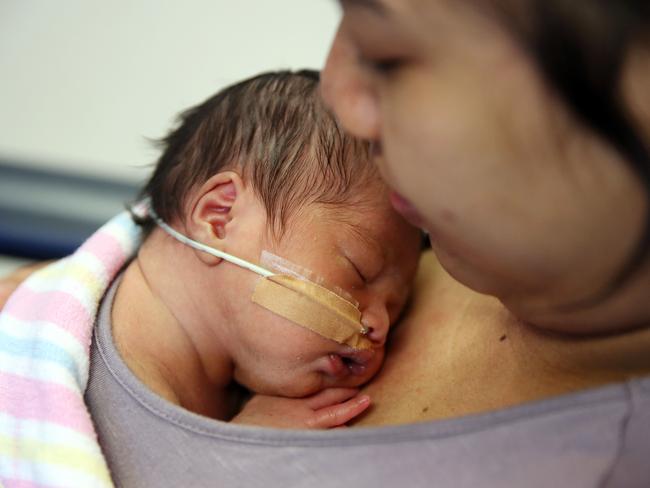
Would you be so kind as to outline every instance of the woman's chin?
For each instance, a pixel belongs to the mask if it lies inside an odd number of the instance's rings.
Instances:
[[[470,264],[459,256],[441,247],[435,241],[431,241],[432,249],[441,265],[450,276],[460,283],[478,293],[490,295],[498,295],[498,287],[493,278],[487,273],[481,272],[481,270]]]

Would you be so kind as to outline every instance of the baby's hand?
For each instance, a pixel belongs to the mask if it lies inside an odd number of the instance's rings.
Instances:
[[[259,395],[253,396],[238,415],[232,419],[232,423],[249,424],[267,427],[297,429],[325,429],[344,426],[349,421],[367,409],[370,404],[370,398],[366,395],[358,395],[358,390],[349,388],[331,388],[322,391],[310,397],[297,399]]]

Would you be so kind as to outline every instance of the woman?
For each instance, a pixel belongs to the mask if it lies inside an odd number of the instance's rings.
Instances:
[[[647,202],[650,191],[650,45],[647,34],[650,12],[646,2],[493,1],[487,2],[342,1],[344,15],[323,76],[323,94],[348,132],[375,142],[377,163],[394,191],[393,203],[404,215],[430,232],[432,245],[442,267],[458,281],[479,292],[496,296],[513,315],[488,324],[480,309],[458,321],[451,305],[422,305],[432,316],[419,320],[413,315],[411,331],[402,330],[381,378],[367,389],[378,404],[384,395],[395,402],[395,411],[376,412],[376,422],[417,421],[417,409],[403,404],[423,403],[422,417],[437,418],[492,409],[645,375],[650,371],[650,219]],[[442,303],[454,285],[436,268],[429,288],[440,290],[432,299]],[[416,383],[397,378],[407,367],[419,370]],[[400,354],[418,358],[399,369]],[[650,415],[641,422],[646,435],[650,430]],[[418,389],[433,390],[424,403]],[[625,475],[613,468],[611,480]],[[623,465],[634,455],[621,455]],[[650,480],[646,467],[643,480]]]
[[[324,74],[325,96],[348,131],[377,143],[377,161],[390,185],[411,201],[395,195],[396,206],[431,233],[434,250],[444,267],[458,280],[478,291],[498,296],[517,316],[545,329],[578,334],[622,332],[649,323],[647,259],[649,248],[648,190],[650,186],[650,159],[648,148],[650,124],[649,57],[641,14],[648,10],[637,2],[605,2],[567,7],[564,2],[499,2],[500,9],[460,2],[453,6],[433,1],[425,9],[416,2],[343,2],[345,14]]]
[[[392,189],[395,208],[430,232],[434,254],[424,257],[411,310],[396,332],[383,371],[367,389],[375,408],[358,424],[384,427],[319,433],[279,431],[222,425],[203,433],[214,438],[214,451],[193,458],[209,458],[215,465],[215,480],[225,486],[430,486],[647,486],[650,482],[650,328],[648,234],[650,95],[645,89],[650,78],[650,58],[644,38],[650,15],[644,2],[597,2],[527,1],[457,2],[402,0],[343,0],[343,18],[324,71],[324,96],[349,132],[375,142],[377,162]],[[167,480],[187,480],[188,473],[167,473],[165,464],[157,465]]]

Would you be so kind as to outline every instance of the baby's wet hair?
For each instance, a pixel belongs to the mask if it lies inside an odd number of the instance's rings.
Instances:
[[[322,102],[319,92],[319,71],[303,70],[298,72],[282,71],[264,73],[225,88],[202,103],[181,113],[178,118],[178,126],[157,143],[163,150],[153,174],[142,190],[140,197],[148,197],[156,213],[167,222],[182,218],[186,204],[193,191],[215,174],[225,170],[237,171],[249,182],[265,207],[271,232],[277,238],[281,237],[288,219],[297,210],[312,204],[344,207],[354,201],[372,181],[378,181],[379,177],[370,157],[369,145],[345,134]],[[151,219],[137,219],[147,233],[153,226]]]

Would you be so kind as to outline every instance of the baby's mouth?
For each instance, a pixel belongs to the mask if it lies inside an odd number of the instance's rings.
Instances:
[[[356,350],[351,348],[336,354],[330,354],[328,358],[329,359],[328,372],[334,376],[339,377],[348,374],[355,376],[363,376],[367,371],[368,365],[376,353],[373,349],[365,350]]]

